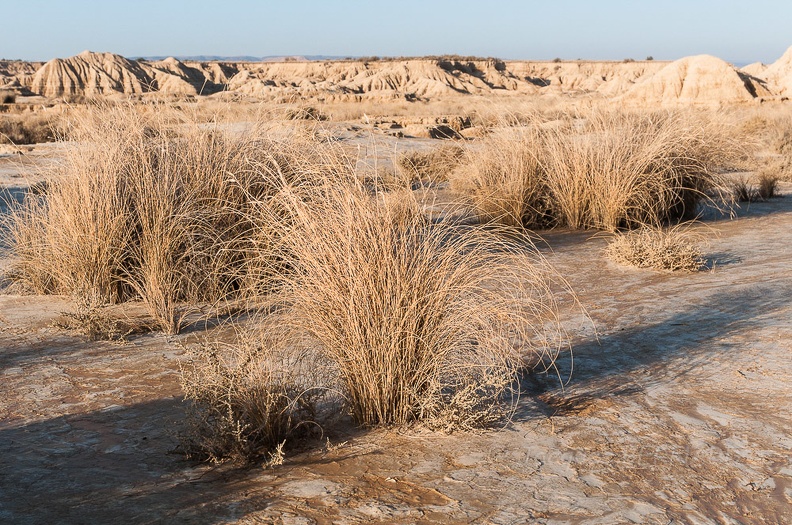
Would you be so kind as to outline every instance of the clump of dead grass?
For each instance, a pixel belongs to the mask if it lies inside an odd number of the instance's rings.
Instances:
[[[362,425],[397,425],[419,420],[457,428],[473,427],[490,423],[504,414],[503,398],[512,390],[517,372],[526,360],[552,359],[562,343],[557,326],[555,303],[549,270],[523,240],[509,240],[491,231],[458,229],[426,220],[410,192],[374,193],[351,180],[343,184],[331,183],[322,187],[323,199],[308,201],[294,193],[285,201],[292,218],[289,234],[283,238],[292,272],[283,275],[279,314],[273,317],[271,330],[289,333],[282,340],[301,340],[335,365],[336,382],[355,420]]]
[[[401,180],[405,181],[404,187],[410,187],[417,184],[437,183],[447,181],[450,174],[460,162],[464,153],[464,149],[455,145],[444,145],[428,151],[412,151],[399,154],[395,161],[396,172]]]
[[[15,91],[9,90],[0,90],[0,104],[15,104],[17,96]]]
[[[328,117],[322,112],[314,106],[297,106],[295,107],[289,107],[284,110],[284,115],[287,120],[302,120],[323,121],[328,120]]]
[[[20,114],[6,114],[0,115],[0,144],[11,144],[20,145],[35,144],[55,141],[58,133],[58,124],[52,115],[32,112],[28,112]]]
[[[702,252],[698,244],[698,237],[692,233],[687,225],[678,225],[670,228],[651,226],[644,226],[631,231],[616,234],[606,248],[606,256],[617,263],[642,268],[648,268],[660,270],[693,272],[702,269],[705,263]]]
[[[235,133],[220,124],[199,124],[187,114],[160,108],[154,111],[126,106],[99,106],[85,113],[69,130],[69,137],[78,142],[67,150],[65,162],[58,166],[44,195],[29,195],[23,206],[13,211],[8,220],[7,241],[16,257],[10,275],[40,293],[67,294],[93,307],[141,298],[164,332],[178,332],[186,316],[198,302],[215,302],[245,293],[251,283],[260,288],[272,271],[281,271],[274,259],[265,255],[279,232],[250,222],[248,209],[265,205],[285,186],[296,183],[322,165],[322,159],[313,158],[308,138],[288,136],[279,140],[270,139],[263,125]]]
[[[491,135],[480,147],[468,149],[460,168],[453,173],[450,181],[452,189],[465,195],[481,220],[513,226],[523,226],[529,228],[538,228],[552,225],[553,220],[550,215],[550,199],[543,166],[538,148],[537,129],[532,127],[517,127],[506,129]]]
[[[754,177],[741,176],[731,181],[732,193],[733,199],[738,202],[748,202],[765,201],[778,196],[778,185],[780,178],[777,171],[770,167],[766,167],[759,170]]]
[[[482,219],[534,227],[550,224],[579,229],[591,228],[613,231],[619,228],[691,218],[696,214],[698,204],[724,188],[718,169],[737,160],[741,152],[739,145],[712,119],[700,119],[676,113],[636,113],[593,111],[570,115],[552,126],[535,123],[489,139],[468,160],[471,169],[461,171],[456,186],[469,196],[475,210]]]

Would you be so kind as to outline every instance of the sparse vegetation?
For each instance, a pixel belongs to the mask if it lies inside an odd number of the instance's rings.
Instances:
[[[474,208],[482,219],[522,225],[531,228],[554,225],[576,228],[593,228],[613,231],[619,228],[695,217],[698,203],[724,187],[718,175],[719,168],[738,159],[741,148],[711,121],[698,121],[672,113],[636,114],[595,111],[582,115],[568,115],[556,125],[531,127],[490,139],[479,151],[471,153],[469,173],[462,175],[456,186],[471,198]]]
[[[555,301],[551,288],[551,275],[536,254],[526,247],[525,240],[510,241],[489,230],[461,230],[428,221],[409,191],[371,195],[362,185],[329,183],[322,187],[323,200],[308,200],[293,194],[285,204],[293,221],[284,242],[291,272],[284,274],[279,313],[271,317],[271,332],[287,332],[281,339],[316,349],[335,366],[340,391],[355,420],[362,425],[391,425],[423,420],[451,428],[481,426],[503,416],[502,396],[509,391],[525,359],[534,363],[543,356],[552,359],[561,345],[558,332],[545,331],[555,323]]]
[[[638,266],[690,271],[702,266],[701,253],[683,230],[656,226],[694,214],[698,202],[720,188],[717,169],[740,153],[716,126],[673,113],[548,112],[511,115],[489,125],[490,133],[479,141],[404,154],[394,159],[395,173],[368,180],[343,144],[319,139],[314,127],[292,122],[272,134],[263,122],[240,130],[153,102],[141,106],[95,105],[65,131],[76,141],[46,187],[12,212],[6,232],[15,257],[10,276],[37,292],[68,294],[81,306],[66,321],[94,338],[123,338],[125,328],[104,315],[105,305],[141,299],[159,331],[177,333],[196,309],[238,299],[261,312],[232,343],[201,343],[182,368],[182,384],[191,410],[191,426],[182,443],[190,456],[215,461],[235,459],[280,463],[291,445],[316,435],[329,418],[345,412],[361,426],[420,424],[449,431],[487,426],[508,417],[521,369],[550,365],[566,343],[557,316],[556,292],[570,292],[517,228],[559,227],[638,230],[617,235],[607,254],[618,261]],[[410,187],[444,181],[467,197],[486,228],[428,217]],[[321,120],[316,108],[291,104],[290,118]],[[471,118],[460,117],[459,126],[470,126]]]
[[[556,316],[552,274],[525,238],[504,237],[492,229],[466,229],[429,221],[410,191],[379,192],[365,185],[355,170],[356,159],[346,157],[337,145],[314,142],[297,132],[276,143],[257,127],[240,135],[227,132],[219,125],[198,125],[182,112],[97,106],[68,131],[78,141],[41,195],[32,195],[9,216],[8,240],[17,259],[10,275],[40,293],[71,294],[83,307],[73,319],[99,338],[118,331],[100,316],[103,305],[141,298],[161,331],[176,333],[195,306],[243,296],[267,307],[259,337],[224,352],[211,346],[184,371],[185,390],[197,413],[196,426],[185,446],[196,456],[217,459],[275,453],[314,417],[316,408],[307,393],[334,388],[359,425],[388,425],[419,421],[446,429],[479,427],[504,417],[517,374],[525,364],[550,363],[563,344]],[[443,177],[434,161],[411,155],[409,169],[422,177]],[[428,156],[446,162],[449,170],[462,154],[461,148],[445,147]],[[291,359],[296,355],[309,371],[325,370],[321,377],[306,375]]]
[[[644,268],[673,271],[686,271],[691,272],[700,270],[704,265],[703,255],[697,244],[697,236],[690,231],[688,225],[679,225],[669,228],[653,226],[644,226],[635,230],[616,234],[606,249],[606,256],[617,263]]]
[[[34,144],[54,141],[58,133],[57,127],[50,115],[33,113],[27,113],[23,114],[8,114],[0,115],[0,144],[14,144],[19,145]]]

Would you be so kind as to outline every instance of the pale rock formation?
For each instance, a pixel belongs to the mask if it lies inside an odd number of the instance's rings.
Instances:
[[[95,53],[87,51],[66,59],[53,59],[42,66],[32,78],[30,86],[31,91],[47,97],[97,96],[120,93],[127,94],[140,94],[155,90],[154,79],[148,70],[139,63],[111,53]]]
[[[698,55],[681,59],[667,65],[657,73],[635,84],[621,97],[621,101],[628,105],[646,107],[705,106],[715,107],[724,105],[753,102],[758,96],[771,95],[761,84],[753,81],[748,76],[737,71],[733,66],[718,58],[707,55]]]
[[[468,60],[452,58],[356,61],[223,62],[182,62],[174,58],[154,62],[134,61],[115,54],[85,52],[73,57],[53,60],[43,65],[16,61],[0,61],[0,85],[21,86],[46,97],[107,96],[134,96],[154,92],[177,96],[217,95],[282,100],[313,97],[320,101],[350,101],[396,99],[434,99],[467,94],[561,97],[582,95],[603,98],[615,98],[626,105],[665,106],[694,105],[721,106],[792,93],[792,51],[792,47],[780,60],[768,67],[756,63],[739,70],[719,59],[704,55],[685,58],[672,63],[657,61],[532,61]]]
[[[768,66],[761,62],[755,62],[743,67],[739,70],[744,73],[753,77],[761,78],[766,70]]]
[[[783,97],[788,97],[792,96],[792,47],[790,47],[777,61],[767,67],[758,77],[766,81],[768,86],[774,93]]]

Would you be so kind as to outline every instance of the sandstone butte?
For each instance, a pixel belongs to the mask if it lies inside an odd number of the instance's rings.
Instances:
[[[670,107],[682,105],[717,106],[787,98],[792,91],[792,51],[791,47],[779,60],[768,66],[757,62],[740,70],[720,59],[706,55],[686,57],[673,62],[651,61],[503,61],[495,59],[468,60],[454,57],[370,60],[259,62],[183,62],[173,58],[152,62],[128,59],[120,55],[86,51],[70,58],[57,58],[45,63],[0,60],[0,89],[15,91],[19,94],[68,99],[79,97],[171,95],[176,96],[211,96],[225,92],[253,98],[312,97],[329,101],[352,101],[371,98],[427,100],[457,95],[552,95],[612,98],[627,106],[651,106]]]

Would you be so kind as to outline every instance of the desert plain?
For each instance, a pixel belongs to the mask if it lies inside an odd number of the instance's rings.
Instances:
[[[245,281],[265,272],[257,266],[210,301],[192,290],[160,304],[183,316],[175,320],[154,305],[150,286],[125,269],[115,294],[99,300],[51,268],[32,274],[36,257],[52,257],[49,229],[32,259],[19,235],[4,235],[0,255],[3,288],[0,305],[0,521],[11,523],[351,523],[684,523],[695,524],[792,523],[792,200],[791,49],[774,64],[737,68],[712,56],[689,57],[673,62],[513,62],[465,57],[323,62],[238,63],[129,60],[109,53],[86,53],[45,63],[0,62],[0,117],[5,123],[0,150],[3,232],[14,232],[19,210],[32,209],[46,220],[84,158],[88,167],[103,160],[85,153],[96,147],[108,118],[173,111],[180,115],[163,128],[140,133],[140,140],[172,140],[228,134],[231,146],[215,150],[233,157],[236,143],[263,124],[265,136],[319,152],[318,157],[273,149],[281,176],[291,165],[296,187],[305,174],[327,166],[328,146],[351,171],[358,191],[375,199],[373,217],[430,229],[452,224],[451,236],[490,228],[511,243],[523,243],[549,278],[541,309],[526,316],[526,323],[550,324],[549,351],[538,342],[526,347],[499,401],[506,410],[481,425],[460,423],[432,405],[433,419],[411,405],[404,421],[370,417],[354,407],[354,386],[336,378],[327,391],[340,391],[334,417],[313,421],[308,434],[286,432],[283,448],[246,449],[247,459],[212,448],[206,457],[185,451],[189,406],[203,400],[185,399],[184,379],[194,347],[231,342],[268,313],[250,313],[271,291],[238,295]],[[638,180],[671,157],[676,163],[668,172],[712,176],[713,184],[695,190],[695,206],[679,213],[646,211],[641,199],[616,216],[594,215],[595,201],[569,212],[561,203],[577,186],[552,187],[550,175],[563,172],[575,183],[599,177],[600,149],[628,148],[627,156],[650,149],[673,126],[692,117],[693,153],[661,153],[637,169]],[[611,241],[657,218],[656,231],[673,230],[684,214],[684,233],[698,249],[694,272],[626,265],[608,256]],[[524,206],[534,190],[520,185],[518,213],[510,207],[517,183],[508,176],[527,164],[546,177],[547,192]],[[579,145],[611,135],[596,123],[618,123],[623,134],[589,150]],[[298,248],[290,244],[283,273],[322,256],[306,251],[303,259],[289,259]],[[298,217],[332,188],[288,208]],[[333,355],[326,340],[310,333],[323,363]],[[451,382],[436,394],[440,404],[453,404]],[[377,214],[392,201],[398,197],[408,210]],[[543,147],[508,165],[513,150]],[[242,177],[229,171],[222,184],[236,184]],[[25,205],[43,200],[47,213]],[[582,165],[563,170],[577,154]],[[695,133],[717,127],[719,137]],[[484,336],[468,352],[488,345]],[[85,195],[76,208],[94,205]],[[94,135],[72,130],[91,125]],[[255,211],[262,198],[243,204]],[[417,240],[398,228],[399,239]],[[327,232],[336,222],[325,215]]]

